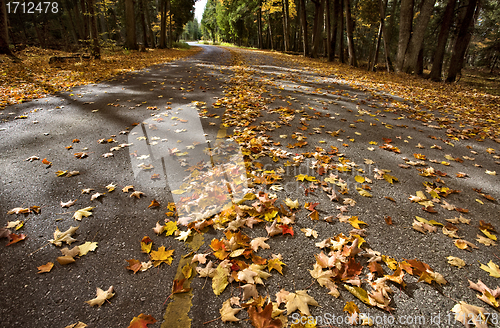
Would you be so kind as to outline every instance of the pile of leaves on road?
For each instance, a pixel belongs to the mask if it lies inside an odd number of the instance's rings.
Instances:
[[[28,47],[16,54],[20,61],[13,61],[7,56],[0,56],[0,110],[6,106],[46,96],[47,94],[59,91],[66,91],[76,86],[100,82],[123,72],[137,70],[146,67],[167,62],[192,55],[200,50],[197,46],[190,49],[149,49],[145,52],[121,50],[117,51],[104,50],[100,60],[69,60],[56,65],[48,63],[52,56],[66,57],[74,54],[61,51],[51,50],[34,47]]]

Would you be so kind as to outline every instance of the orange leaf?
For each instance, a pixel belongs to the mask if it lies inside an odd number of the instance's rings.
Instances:
[[[46,273],[50,272],[54,265],[54,263],[53,262],[49,262],[44,265],[42,265],[36,268],[40,271],[36,272],[39,274],[42,273]]]
[[[146,315],[141,313],[138,317],[134,317],[130,324],[128,328],[148,328],[147,325],[150,324],[156,323],[157,320],[155,319],[150,315]]]
[[[52,162],[48,161],[45,157],[42,161],[43,164],[51,166],[49,165],[52,165]]]
[[[8,246],[23,240],[27,237],[26,236],[25,234],[17,234],[13,233],[9,235],[10,242],[5,246]]]
[[[184,279],[186,278],[178,280],[176,278],[173,282],[172,293],[174,294],[188,292],[192,289],[190,288],[184,288],[183,285],[186,279]]]
[[[160,203],[155,199],[153,199],[151,203],[148,207],[148,208],[153,207],[159,207],[160,205]]]
[[[133,259],[129,259],[131,260],[126,260],[129,264],[130,265],[125,268],[129,270],[130,270],[134,272],[134,274],[140,270],[142,266],[141,261]]]

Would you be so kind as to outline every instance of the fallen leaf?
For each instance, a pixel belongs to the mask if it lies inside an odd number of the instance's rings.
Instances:
[[[496,264],[490,260],[490,261],[487,266],[481,263],[480,269],[481,269],[489,273],[489,275],[496,278],[500,278],[500,267]]]
[[[465,266],[466,264],[463,260],[457,257],[452,256],[448,256],[447,259],[449,264],[456,267],[461,268]]]
[[[40,271],[36,272],[39,274],[43,273],[47,273],[50,272],[54,265],[54,263],[53,262],[49,262],[44,265],[42,265],[36,268]]]
[[[320,306],[315,299],[308,295],[306,290],[299,290],[294,293],[291,293],[286,296],[286,306],[288,316],[293,312],[297,310],[304,314],[310,316],[309,305],[316,306]]]
[[[280,328],[284,325],[281,320],[272,318],[273,310],[273,303],[268,303],[264,308],[257,306],[250,306],[248,310],[248,315],[251,321],[253,326],[257,328]]]
[[[135,191],[128,197],[135,197],[139,199],[142,197],[140,196],[145,196],[145,193],[139,191]]]
[[[89,251],[93,251],[98,247],[98,243],[96,242],[90,242],[88,241],[83,244],[78,246],[79,248],[79,256],[83,256],[87,254]]]
[[[86,303],[92,306],[98,305],[99,307],[108,299],[109,299],[115,295],[113,292],[113,286],[110,286],[108,290],[104,291],[98,287],[96,293],[96,298],[86,301]]]
[[[64,207],[68,208],[76,203],[77,199],[73,200],[74,201],[70,200],[67,202],[62,202],[62,200],[60,204],[64,209]]]
[[[54,233],[54,239],[49,240],[49,242],[57,246],[61,246],[62,242],[66,242],[69,246],[72,242],[74,242],[77,240],[71,237],[76,231],[79,227],[70,227],[70,228],[63,232],[61,232],[57,227],[55,232]]]
[[[92,215],[92,213],[91,211],[95,208],[93,207],[87,207],[76,211],[73,216],[74,219],[80,221],[84,217],[88,217]]]
[[[155,318],[150,315],[146,315],[142,313],[137,317],[134,317],[130,323],[131,324],[127,327],[130,328],[147,328],[147,325],[156,323],[157,321]]]
[[[465,327],[469,328],[470,324],[468,323],[472,323],[478,328],[488,328],[488,324],[486,323],[485,310],[484,308],[471,305],[461,301],[453,307],[451,311],[455,313],[455,320],[464,324]]]
[[[222,308],[220,309],[221,319],[224,322],[229,322],[227,321],[233,322],[241,320],[239,319],[234,316],[241,311],[241,308],[232,308],[230,303],[231,299],[227,299],[223,304]]]
[[[155,267],[159,266],[162,263],[166,263],[170,266],[173,260],[172,256],[174,252],[174,250],[165,250],[165,246],[160,246],[157,251],[151,251],[150,255],[152,260]]]

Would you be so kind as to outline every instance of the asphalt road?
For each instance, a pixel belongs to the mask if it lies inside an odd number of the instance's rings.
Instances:
[[[190,292],[169,297],[181,258],[192,251],[193,244],[154,234],[155,222],[164,220],[168,202],[181,199],[170,192],[182,185],[183,174],[167,153],[177,146],[180,152],[191,143],[221,140],[221,122],[227,106],[214,104],[226,96],[234,97],[248,85],[260,90],[260,97],[253,99],[266,109],[252,124],[267,127],[256,133],[268,136],[291,156],[274,162],[268,157],[254,159],[268,169],[284,168],[283,179],[275,184],[284,187],[270,190],[270,186],[256,185],[254,189],[276,194],[279,200],[298,199],[302,209],[295,214],[294,235],[274,236],[267,241],[271,248],[259,250],[258,255],[267,258],[278,253],[283,256],[283,276],[275,271],[257,290],[275,302],[275,294],[283,288],[290,292],[307,289],[321,307],[311,307],[311,314],[342,316],[346,302],[354,301],[365,314],[395,318],[399,323],[374,325],[378,327],[461,327],[449,312],[458,300],[484,307],[488,313],[499,313],[478,299],[466,280],[481,280],[494,290],[498,281],[479,268],[479,263],[500,262],[498,246],[485,246],[475,241],[481,219],[500,229],[498,202],[485,199],[471,188],[477,188],[496,199],[500,199],[499,176],[486,174],[486,170],[500,172],[496,156],[500,151],[499,144],[489,140],[480,143],[470,140],[450,141],[445,129],[437,129],[437,123],[411,120],[393,106],[399,99],[368,90],[355,89],[333,76],[266,53],[202,46],[202,51],[192,57],[120,76],[110,81],[76,88],[69,92],[6,108],[1,112],[0,135],[0,227],[9,221],[24,220],[24,226],[15,233],[25,233],[26,239],[10,246],[0,245],[0,310],[2,327],[63,327],[81,321],[92,327],[127,327],[134,316],[145,313],[159,320],[152,327],[187,327],[190,318],[192,327],[252,327],[244,310],[237,315],[242,321],[238,323],[223,323],[217,319],[224,300],[242,293],[235,282],[219,296],[214,296],[209,279],[193,277]],[[410,275],[405,275],[406,288],[394,284],[390,312],[366,306],[340,285],[340,298],[334,298],[309,275],[320,249],[314,244],[343,232],[346,236],[353,227],[336,219],[329,223],[322,218],[340,214],[341,203],[331,201],[322,190],[304,192],[311,184],[296,180],[298,173],[321,178],[313,168],[313,158],[296,167],[283,165],[299,153],[322,147],[329,151],[331,146],[337,147],[354,169],[338,174],[349,186],[349,193],[340,197],[354,199],[356,204],[342,209],[349,216],[357,216],[366,223],[366,244],[372,249],[397,260],[414,259],[425,262],[448,281],[446,285],[427,284]],[[426,188],[421,183],[435,181],[437,177],[422,177],[417,169],[431,167],[448,174],[440,178],[448,188],[461,191],[446,198],[449,203],[468,210],[463,216],[471,220],[470,225],[460,224],[459,236],[480,247],[471,251],[458,249],[451,238],[438,231],[424,234],[411,228],[415,215],[445,223],[462,213],[447,210],[436,204],[437,214],[428,213],[407,198]],[[64,267],[56,262],[61,248],[48,243],[57,227],[63,232],[72,226],[79,226],[76,245],[89,241],[98,243],[98,248]],[[125,268],[129,259],[147,260],[139,243],[145,235],[151,237],[155,249],[161,246],[175,250],[171,267],[166,264],[135,274]],[[100,307],[92,307],[84,302],[94,298],[96,286],[105,290],[112,285],[116,295]],[[451,162],[449,166],[427,161],[427,167],[402,168],[406,158],[415,161],[414,153],[425,155],[427,159]],[[279,114],[271,111],[282,106],[296,112],[290,124],[278,128],[271,122],[280,120]],[[357,191],[356,174],[371,178],[371,197],[363,197]],[[211,228],[204,233],[200,253],[210,252],[209,242],[224,235]],[[240,229],[251,238],[268,236],[263,223]],[[308,141],[307,147],[291,149],[285,145],[297,142],[290,136],[301,131]],[[375,178],[376,169],[389,170],[399,181],[392,184]],[[6,214],[11,208],[41,206],[40,214]],[[92,216],[75,221],[72,217],[74,210],[93,206]],[[152,125],[170,124],[168,129],[152,132],[156,138],[140,143]],[[311,220],[304,202],[318,202],[319,220]],[[447,264],[447,256],[461,257],[468,265],[460,269]],[[146,196],[133,199],[121,189],[130,184]],[[51,272],[37,275],[37,267],[50,261],[56,263]],[[312,228],[320,234],[316,240],[305,236],[300,228]],[[379,148],[385,144],[384,138],[389,138],[401,153]],[[79,171],[79,176],[57,177],[57,170]],[[418,316],[427,320],[422,324],[402,324]],[[454,158],[468,156],[475,160],[451,161],[445,158],[446,153]],[[60,202],[78,199],[71,208],[61,208]],[[213,117],[198,119],[196,113],[204,110]],[[301,117],[306,118],[307,130],[298,130]],[[150,153],[142,162],[132,155],[136,149],[138,155]],[[161,204],[159,208],[147,208],[154,198]],[[87,152],[87,158],[74,158],[76,152]],[[151,164],[160,171],[139,170]],[[101,144],[97,141],[111,138],[117,142]],[[95,200],[90,199],[95,192],[106,193]],[[105,187],[114,183],[117,190],[110,192]],[[458,172],[468,173],[466,178],[455,177]],[[89,194],[81,194],[84,188],[95,189]],[[49,166],[41,163],[44,158],[53,163]],[[159,179],[148,178],[155,172],[160,175]],[[30,156],[37,156],[40,160],[26,161]],[[392,218],[392,226],[385,223],[388,216]],[[487,153],[488,148],[496,149],[496,154]],[[25,113],[27,119],[13,119]],[[194,159],[209,158],[200,153]],[[326,131],[339,131],[335,137]],[[187,165],[197,164],[190,158]],[[229,84],[231,78],[241,79]],[[247,104],[242,102],[241,114]],[[111,152],[113,157],[101,156]]]

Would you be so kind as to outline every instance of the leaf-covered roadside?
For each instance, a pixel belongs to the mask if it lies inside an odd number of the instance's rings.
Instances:
[[[403,98],[408,103],[400,102],[401,108],[412,113],[409,117],[428,122],[432,121],[434,125],[443,128],[447,128],[452,124],[456,125],[448,133],[456,138],[464,139],[471,138],[479,140],[490,138],[500,142],[500,97],[474,88],[461,83],[445,84],[424,79],[420,77],[404,74],[388,73],[384,71],[372,72],[339,63],[328,63],[321,60],[276,53],[264,52],[280,60],[293,61],[324,77],[329,77],[338,82],[348,83],[352,88],[370,92],[374,95],[378,92],[397,96]]]
[[[78,60],[71,62],[61,63],[57,65],[49,65],[49,58],[53,56],[69,56],[73,54],[60,51],[43,49],[34,47],[29,47],[15,55],[22,61],[14,62],[4,55],[0,55],[0,110],[9,105],[43,97],[47,94],[70,89],[76,86],[99,82],[123,72],[137,70],[146,67],[190,56],[199,51],[199,47],[194,47],[188,50],[172,49],[150,49],[146,52],[130,51],[108,51],[103,53],[100,60]]]

